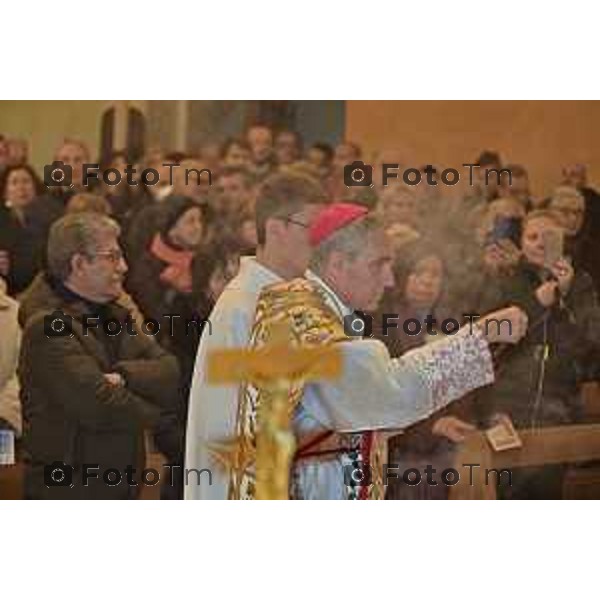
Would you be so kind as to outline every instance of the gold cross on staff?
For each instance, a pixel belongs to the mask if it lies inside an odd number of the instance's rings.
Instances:
[[[292,417],[288,395],[291,383],[338,378],[342,370],[342,357],[339,348],[330,345],[314,348],[289,345],[288,339],[289,329],[284,323],[272,326],[268,334],[269,343],[258,349],[224,349],[212,351],[207,358],[207,379],[211,384],[250,383],[263,391],[257,415],[256,452],[248,448],[243,439],[227,440],[213,446],[213,452],[227,466],[236,470],[248,470],[255,463],[256,484],[255,499],[289,499],[289,474],[296,446],[296,441],[291,426]]]

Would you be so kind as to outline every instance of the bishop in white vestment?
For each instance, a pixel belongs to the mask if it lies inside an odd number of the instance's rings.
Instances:
[[[387,429],[401,429],[422,419],[474,389],[492,383],[494,378],[489,342],[478,327],[466,328],[458,333],[414,350],[399,359],[391,359],[385,345],[380,341],[368,339],[341,341],[337,343],[343,358],[343,373],[337,381],[307,383],[294,413],[294,431],[299,439],[324,431],[355,433]],[[232,473],[210,452],[211,446],[239,435],[240,429],[237,419],[239,394],[236,386],[214,387],[205,380],[206,355],[214,347],[243,347],[248,344],[259,293],[263,287],[286,290],[286,284],[256,261],[251,259],[244,262],[240,274],[228,286],[211,317],[214,336],[203,338],[197,360],[190,402],[185,469],[211,469],[213,485],[208,485],[205,478],[198,485],[193,476],[187,479],[185,498],[228,499]],[[310,229],[315,248],[346,227],[356,227],[359,244],[365,248],[365,256],[356,263],[356,258],[348,259],[351,269],[338,262],[326,272],[329,278],[338,282],[336,290],[322,274],[309,274],[306,284],[330,314],[335,314],[340,329],[343,318],[353,312],[345,297],[360,299],[361,281],[350,278],[344,283],[347,272],[364,267],[368,269],[363,284],[363,297],[369,297],[367,304],[377,303],[385,285],[390,285],[381,236],[383,232],[361,206],[337,204],[326,208]],[[294,469],[294,496],[307,499],[340,499],[349,497],[343,469],[348,466],[346,453],[341,451],[325,458],[298,460]],[[518,309],[508,309],[514,320],[521,322],[512,335],[494,340],[515,342],[525,325],[524,316]],[[359,223],[364,219],[367,227]]]

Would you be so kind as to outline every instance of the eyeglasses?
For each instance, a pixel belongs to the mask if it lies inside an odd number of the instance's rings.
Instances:
[[[108,251],[102,251],[96,252],[90,255],[91,258],[99,257],[103,257],[107,258],[110,262],[114,264],[118,264],[122,260],[125,258],[121,250],[110,250]]]

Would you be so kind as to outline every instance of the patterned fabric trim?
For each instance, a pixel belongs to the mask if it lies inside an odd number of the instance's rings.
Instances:
[[[250,347],[258,348],[268,343],[271,324],[285,322],[289,327],[289,343],[293,345],[313,346],[337,342],[346,339],[340,319],[328,306],[322,296],[318,285],[303,279],[298,279],[290,282],[280,283],[269,286],[262,292],[258,301],[254,325],[251,334]],[[252,499],[254,495],[254,455],[256,448],[257,416],[264,392],[249,384],[241,387],[236,426],[236,436],[238,440],[241,455],[235,466],[230,469],[229,497],[233,499]],[[290,413],[294,412],[302,398],[304,389],[304,381],[292,382],[288,391]],[[296,469],[292,469],[291,497],[299,497],[300,493],[293,475]]]
[[[492,357],[488,344],[480,330],[476,327],[472,332],[464,329],[456,335],[427,346],[429,352],[409,352],[400,360],[410,361],[411,365],[425,381],[431,395],[432,407],[434,411],[446,405],[451,401],[460,397],[477,388],[490,384],[494,382],[494,371]]]

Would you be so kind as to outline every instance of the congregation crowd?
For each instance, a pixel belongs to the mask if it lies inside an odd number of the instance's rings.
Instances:
[[[527,167],[489,150],[456,162],[476,162],[475,180],[449,192],[443,186],[411,185],[394,179],[382,186],[381,164],[403,162],[404,156],[387,150],[365,158],[359,145],[345,141],[334,147],[320,142],[305,148],[300,134],[259,125],[222,145],[208,144],[195,156],[149,148],[142,158],[117,152],[99,169],[154,168],[160,176],[159,182],[110,185],[100,178],[83,187],[83,165],[95,160],[88,146],[77,139],[64,139],[48,162],[59,161],[72,168],[72,186],[50,185],[28,161],[28,142],[0,137],[0,430],[14,431],[26,470],[24,498],[71,497],[66,488],[49,488],[44,481],[44,467],[58,460],[72,465],[145,465],[147,436],[169,465],[183,465],[188,404],[199,340],[210,333],[211,309],[246,257],[263,245],[265,222],[282,217],[291,234],[281,256],[293,257],[296,236],[306,236],[307,225],[263,198],[268,189],[284,196],[289,181],[308,180],[321,191],[317,204],[339,202],[362,205],[383,219],[393,254],[394,283],[384,293],[377,314],[397,314],[400,320],[450,317],[464,323],[466,314],[480,314],[508,305],[523,307],[530,321],[525,341],[498,356],[498,380],[389,441],[389,461],[412,468],[424,464],[451,465],[454,447],[472,431],[489,426],[500,415],[508,415],[518,429],[577,423],[585,417],[580,386],[600,377],[600,310],[597,299],[600,277],[600,195],[588,184],[585,164],[566,164],[556,178],[560,183],[549,196],[533,195]],[[565,465],[528,470],[505,496],[561,498]],[[374,332],[395,358],[431,340],[425,328],[416,336],[400,326],[384,334],[376,325]],[[72,316],[77,329],[84,315],[96,315],[100,326],[84,335],[48,337],[48,316],[58,311]],[[87,488],[76,488],[80,498],[136,498],[140,487],[107,485],[93,480]],[[446,497],[447,490],[392,482],[386,493],[389,499]],[[359,160],[373,163],[373,186],[346,186],[343,168]],[[112,336],[105,324],[133,316],[137,334]],[[563,243],[558,259],[548,265],[549,232],[558,232]],[[177,477],[161,488],[162,498],[182,498],[182,482]],[[155,322],[155,331],[141,332],[141,323]]]

